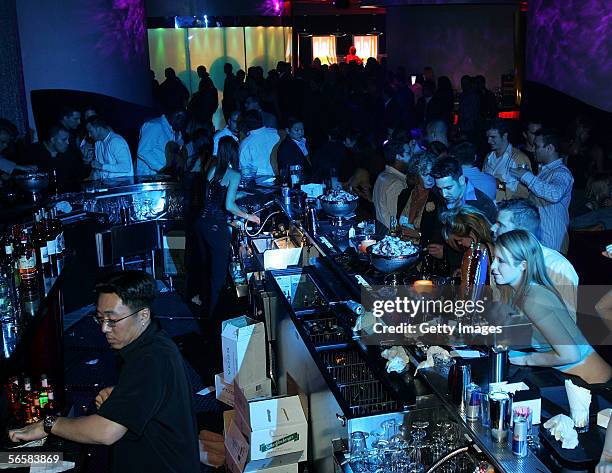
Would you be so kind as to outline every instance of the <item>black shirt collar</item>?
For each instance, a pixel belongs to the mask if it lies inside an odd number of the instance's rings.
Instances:
[[[117,354],[124,360],[126,360],[133,354],[139,351],[139,349],[151,342],[159,333],[162,329],[157,320],[153,319],[143,333],[136,339],[126,346],[118,350]]]

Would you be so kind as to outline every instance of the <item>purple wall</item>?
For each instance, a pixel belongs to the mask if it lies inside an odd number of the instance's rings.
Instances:
[[[612,88],[609,83],[612,78],[612,3],[608,0],[530,0],[529,4],[527,38],[527,79],[551,87],[604,110],[612,112]]]
[[[64,0],[60,2],[51,2],[43,0],[18,0],[17,8],[25,84],[31,123],[35,123],[31,116],[30,91],[40,89],[69,89],[99,93],[142,105],[151,105],[151,89],[145,19],[144,0]]]
[[[402,65],[406,67],[408,73],[421,72],[424,66],[432,66],[437,76],[443,75],[450,76],[454,88],[460,88],[460,77],[466,74],[472,75],[483,74],[486,78],[488,87],[492,89],[500,86],[501,75],[514,71],[514,16],[517,6],[489,5],[439,5],[435,6],[412,6],[387,8],[386,20],[388,61],[392,67]]]

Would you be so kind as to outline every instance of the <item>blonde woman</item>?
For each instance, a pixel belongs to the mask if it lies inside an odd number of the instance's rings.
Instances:
[[[495,247],[495,254],[491,267],[491,273],[497,285],[509,287],[509,303],[524,314],[533,323],[536,352],[527,354],[514,352],[511,356],[511,362],[516,365],[553,367],[567,374],[578,376],[588,383],[603,383],[609,381],[612,376],[612,368],[593,349],[569,314],[559,294],[548,277],[540,244],[532,234],[523,230],[514,230],[498,236]]]

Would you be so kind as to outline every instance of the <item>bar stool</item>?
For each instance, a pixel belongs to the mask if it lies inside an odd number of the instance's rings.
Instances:
[[[113,227],[110,232],[111,236],[112,260],[113,264],[119,263],[123,271],[125,268],[125,259],[143,255],[146,266],[147,260],[147,256],[151,255],[151,271],[154,276],[156,272],[155,263],[155,252],[160,246],[160,241],[157,221],[148,221]]]

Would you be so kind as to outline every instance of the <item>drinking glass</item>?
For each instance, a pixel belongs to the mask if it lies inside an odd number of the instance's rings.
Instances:
[[[367,445],[366,440],[368,436],[367,432],[357,431],[351,433],[350,438],[349,448],[350,458],[356,471],[364,471],[363,469],[365,465],[365,459],[367,456]]]

